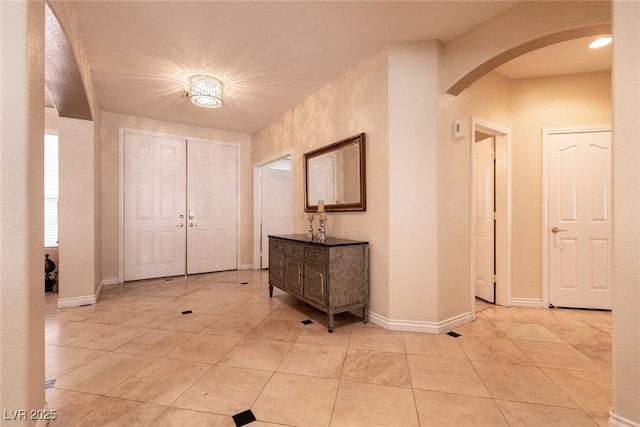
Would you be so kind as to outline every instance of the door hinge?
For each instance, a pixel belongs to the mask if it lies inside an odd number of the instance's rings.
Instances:
[[[496,221],[497,219],[497,213],[495,212],[493,212],[492,217],[493,215],[493,220]]]

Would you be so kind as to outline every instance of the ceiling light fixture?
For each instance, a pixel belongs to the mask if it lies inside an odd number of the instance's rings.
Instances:
[[[603,36],[605,37],[601,37],[594,41],[589,45],[589,48],[594,49],[602,47],[609,45],[612,41],[612,37],[610,36]]]
[[[189,94],[189,98],[194,105],[206,108],[220,108],[223,104],[222,97],[223,89],[223,85],[221,81],[215,77],[199,74],[190,77],[189,82],[190,91]]]

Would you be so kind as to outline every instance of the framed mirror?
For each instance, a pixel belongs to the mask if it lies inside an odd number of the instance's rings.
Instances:
[[[317,212],[319,199],[324,202],[324,208],[325,212],[350,211],[366,211],[365,138],[365,133],[357,135],[313,151],[304,154],[305,188],[305,212]]]

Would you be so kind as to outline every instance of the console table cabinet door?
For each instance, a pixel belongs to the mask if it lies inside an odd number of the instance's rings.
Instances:
[[[327,304],[327,286],[328,281],[326,265],[321,265],[308,262],[304,264],[304,282],[303,295],[307,298],[323,305]]]
[[[270,266],[269,270],[270,280],[282,286],[284,282],[284,273],[285,269],[284,262],[284,255],[281,253],[271,253],[269,259],[270,257]]]
[[[285,274],[284,281],[284,287],[298,294],[302,295],[303,272],[303,268],[302,259],[291,257],[285,257],[284,262],[285,266],[284,270]]]

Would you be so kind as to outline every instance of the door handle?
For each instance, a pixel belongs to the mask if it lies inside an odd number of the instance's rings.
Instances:
[[[192,227],[197,227],[197,225],[195,225],[192,223],[190,223],[189,226]]]
[[[184,224],[182,223],[178,224],[174,226],[178,228],[184,227]]]
[[[567,232],[567,230],[565,229],[561,229],[557,227],[554,227],[550,230],[555,234],[561,232]]]

